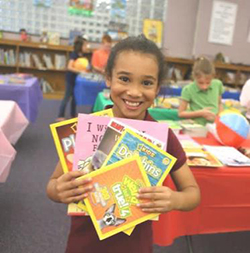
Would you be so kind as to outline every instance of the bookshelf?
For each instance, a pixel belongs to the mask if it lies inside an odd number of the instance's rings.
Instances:
[[[246,80],[250,78],[250,66],[239,64],[216,63],[214,63],[216,70],[216,77],[222,81],[224,85],[234,88],[240,89],[244,84]],[[184,78],[190,74],[191,74],[192,68],[194,61],[195,60],[190,59],[186,59],[170,57],[166,57],[166,60],[168,64],[169,68],[169,78],[174,81],[186,80],[186,78]]]
[[[66,67],[72,47],[64,45],[57,45],[43,44],[31,42],[25,42],[13,40],[0,39],[0,61],[1,73],[29,73],[34,75],[44,80],[49,83],[54,90],[59,92],[64,90]]]

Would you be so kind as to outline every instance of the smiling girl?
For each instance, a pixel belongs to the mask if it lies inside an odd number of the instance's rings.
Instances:
[[[151,41],[142,36],[130,37],[116,44],[112,50],[106,66],[106,83],[110,87],[111,97],[114,103],[112,110],[115,117],[126,118],[148,121],[154,121],[147,110],[152,104],[158,93],[160,85],[164,78],[165,70],[165,64],[164,57],[158,47]],[[193,209],[199,204],[200,198],[199,188],[186,162],[186,156],[179,142],[170,128],[169,130],[167,148],[167,152],[176,157],[177,161],[171,171],[171,176],[176,186],[176,192],[163,184],[163,186],[141,188],[138,197],[141,199],[149,199],[150,201],[139,206],[144,212],[153,213],[165,213],[173,210],[188,211]],[[86,216],[84,217],[71,217],[71,227],[66,252],[75,253],[89,252],[94,253],[104,252],[125,253],[129,252],[134,253],[152,253],[153,238],[151,224],[151,220],[137,225],[130,237],[123,233],[118,234],[101,241],[98,238],[90,218]],[[54,201],[68,204],[72,202],[79,201],[86,197],[92,191],[91,178],[91,173],[89,179],[77,180],[72,180],[84,174],[79,171],[75,171],[64,174],[60,163],[59,162],[47,185],[47,193],[50,199]]]

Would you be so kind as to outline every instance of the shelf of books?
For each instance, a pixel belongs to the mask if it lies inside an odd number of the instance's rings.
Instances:
[[[43,79],[51,86],[54,91],[60,91],[64,90],[65,77],[66,67],[69,57],[69,55],[72,50],[72,46],[56,45],[45,44],[30,42],[25,42],[12,40],[0,39],[0,59],[1,73],[24,73],[22,72],[33,74],[38,77]]]
[[[249,77],[250,79],[250,66],[240,64],[236,64],[220,63],[216,62],[215,65],[217,78],[219,78],[224,84],[229,86],[233,88],[241,88],[244,84]],[[170,57],[166,57],[166,60],[169,66],[168,71],[168,78],[173,81],[176,82],[184,80],[190,79],[191,75],[192,68],[194,61],[195,60],[190,59],[186,59]]]

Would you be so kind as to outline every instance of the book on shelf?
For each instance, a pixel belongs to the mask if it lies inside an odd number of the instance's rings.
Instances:
[[[8,50],[0,49],[0,64],[4,65],[8,65],[13,66],[16,64],[16,56],[14,50],[10,49]]]
[[[42,57],[45,64],[45,67],[48,69],[54,69],[54,63],[53,65],[51,55],[47,54],[43,54],[43,56]]]
[[[34,68],[35,67],[39,69],[45,69],[43,64],[40,58],[37,54],[33,54],[32,52],[31,56],[33,61]]]
[[[56,45],[60,45],[60,33],[56,32],[48,32],[48,44]]]
[[[100,240],[105,239],[118,233],[127,231],[139,224],[158,216],[158,213],[144,213],[137,205],[141,202],[148,201],[146,200],[142,201],[137,198],[138,191],[142,187],[150,186],[150,183],[143,168],[142,162],[138,156],[133,156],[123,160],[102,168],[91,173],[92,183],[93,181],[94,190],[84,199],[91,218]]]
[[[211,153],[221,161],[224,165],[236,167],[249,166],[250,166],[250,158],[241,153],[240,151],[233,147],[225,146],[216,146],[204,145],[205,150],[209,151]]]
[[[60,70],[65,70],[66,68],[66,56],[61,54],[55,54],[55,69]]]

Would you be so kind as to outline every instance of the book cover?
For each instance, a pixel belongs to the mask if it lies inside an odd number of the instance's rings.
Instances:
[[[107,128],[97,149],[94,153],[92,157],[92,167],[91,169],[95,170],[100,168],[110,152],[115,145],[119,138],[126,129],[129,129],[151,142],[163,150],[166,149],[166,140],[162,141],[158,140],[151,136],[127,125],[123,123],[116,119],[111,119],[107,126]]]
[[[176,161],[176,158],[161,149],[155,145],[129,129],[126,129],[121,136],[107,157],[103,165],[106,166],[135,155],[139,155],[141,159],[144,169],[148,177],[151,186],[157,186],[161,185],[170,171]]]
[[[75,118],[67,120],[51,124],[50,127],[53,138],[56,148],[64,173],[72,170],[73,166],[73,160],[75,145],[75,137],[77,130],[77,126],[78,118]],[[78,207],[77,203],[69,203],[68,208],[67,215],[87,215],[87,211],[85,205],[81,205],[81,208]],[[107,109],[109,110],[104,110],[93,114],[99,116],[100,115],[112,117],[113,116],[112,109]]]
[[[250,166],[250,159],[235,148],[234,147],[224,146],[216,146],[204,145],[205,150],[209,151],[211,153],[215,156],[224,164],[228,166],[240,167],[243,166]]]
[[[56,123],[51,124],[50,127],[54,141],[56,148],[63,170],[64,173],[68,173],[67,172],[72,170],[73,166],[73,160],[75,144],[75,137],[77,129],[77,118],[67,120]]]
[[[109,123],[110,118],[101,116],[97,117],[94,115],[78,114],[78,128],[76,136],[75,149],[74,159],[73,166],[73,170],[85,170],[89,173],[92,169],[92,156],[96,151],[101,141]],[[119,118],[118,121],[123,123],[146,134],[151,136],[156,139],[161,141],[167,143],[168,131],[168,125],[166,124],[150,121],[146,121],[127,119]]]
[[[150,183],[146,175],[139,157],[137,156],[133,156],[93,172],[91,174],[94,190],[84,199],[91,218],[100,240],[107,238],[137,225],[145,221],[153,218],[159,215],[158,213],[144,213],[137,205],[141,200],[137,199],[138,190],[142,187],[150,186]],[[80,177],[81,178],[87,177],[86,176]]]
[[[193,149],[193,148],[197,149],[201,149],[203,148],[202,145],[201,145],[193,139],[188,135],[183,134],[179,134],[177,135],[176,135],[180,143],[184,150],[187,149]]]
[[[188,148],[183,150],[185,151],[187,158],[187,163],[189,166],[196,167],[222,167],[223,165],[212,153],[199,148]]]

